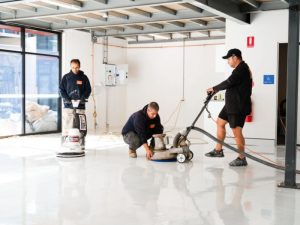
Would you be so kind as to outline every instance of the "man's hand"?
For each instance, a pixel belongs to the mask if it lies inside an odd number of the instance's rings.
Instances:
[[[145,148],[146,152],[146,156],[149,161],[153,155],[153,153],[151,149],[150,148],[147,143],[144,143],[143,146]]]
[[[207,94],[213,94],[211,93],[215,92],[213,88],[208,88],[207,90]]]
[[[84,97],[83,96],[80,100],[80,103],[86,103],[87,101],[88,100]]]
[[[69,99],[64,98],[63,101],[63,102],[67,104],[71,103],[71,100]]]
[[[153,153],[151,149],[147,149],[149,150],[146,150],[146,156],[149,161],[153,155]]]

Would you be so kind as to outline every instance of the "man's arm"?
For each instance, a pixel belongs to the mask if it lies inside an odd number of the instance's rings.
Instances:
[[[61,81],[59,87],[60,94],[63,99],[69,101],[71,101],[71,99],[68,95],[66,91],[66,87],[67,83],[66,76],[64,76]]]
[[[153,155],[153,153],[148,145],[148,143],[144,143],[143,146],[145,148],[146,154],[147,159],[150,160]]]
[[[213,87],[213,90],[217,92],[218,91],[227,89],[237,85],[242,81],[242,76],[238,72],[234,71],[233,72],[229,77],[228,79]]]
[[[88,78],[86,75],[85,84],[84,90],[85,90],[83,94],[85,99],[88,99],[91,93],[91,86]]]

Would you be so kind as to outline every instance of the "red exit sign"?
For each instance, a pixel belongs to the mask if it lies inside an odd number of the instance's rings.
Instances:
[[[247,39],[247,47],[249,48],[253,48],[254,46],[254,36],[248,36]]]

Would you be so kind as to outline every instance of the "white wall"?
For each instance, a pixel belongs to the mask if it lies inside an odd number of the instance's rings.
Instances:
[[[174,127],[176,118],[176,113],[172,118],[168,124],[163,123],[168,120],[178,105],[181,99],[184,97],[177,123],[177,129],[190,126],[203,104],[206,94],[206,89],[210,87],[220,79],[224,79],[224,73],[216,72],[216,51],[221,48],[221,52],[224,52],[224,40],[219,41],[193,42],[186,42],[185,53],[185,59],[183,59],[183,43],[179,42],[163,44],[129,45],[127,53],[130,74],[127,87],[127,117],[132,113],[138,110],[151,101],[157,101],[160,106],[160,114],[163,124],[168,130]],[[201,117],[197,126],[202,126],[204,117]],[[183,75],[184,73],[184,95],[183,92]],[[218,70],[225,70],[222,66]],[[185,68],[183,73],[183,66]]]
[[[288,43],[288,10],[277,10],[275,11],[268,11],[251,15],[251,25],[243,25],[230,21],[226,21],[226,45],[227,49],[235,47],[241,49],[244,59],[249,65],[252,70],[255,84],[253,90],[254,112],[254,122],[246,125],[245,132],[246,136],[256,138],[265,138],[276,139],[277,104],[278,54],[278,43]],[[275,85],[263,85],[263,74],[275,74]],[[247,36],[255,36],[255,48],[246,48],[246,40]],[[298,143],[300,143],[300,123],[298,118]],[[298,104],[298,113],[300,110],[300,101]]]
[[[64,74],[70,71],[70,60],[74,58],[80,59],[81,63],[81,69],[89,78],[92,86],[95,101],[90,96],[86,111],[87,115],[89,129],[93,129],[94,125],[94,120],[93,115],[94,111],[94,107],[96,107],[98,129],[104,129],[107,123],[113,128],[118,127],[125,122],[125,116],[126,106],[125,102],[126,96],[126,87],[121,87],[107,88],[101,81],[101,77],[105,73],[100,69],[103,62],[103,48],[102,41],[100,38],[94,46],[94,51],[93,49],[93,45],[91,41],[91,37],[89,33],[72,30],[68,30],[63,33],[63,52],[62,73]],[[108,63],[115,64],[127,64],[125,45],[126,47],[126,41],[114,39],[109,39],[108,56]],[[108,117],[106,116],[106,112],[108,112]]]

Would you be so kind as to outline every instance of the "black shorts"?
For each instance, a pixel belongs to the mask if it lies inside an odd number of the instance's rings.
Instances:
[[[239,127],[243,128],[245,121],[246,115],[238,114],[228,114],[226,109],[225,106],[224,106],[220,113],[218,117],[228,122],[230,126],[230,128],[234,128]]]

